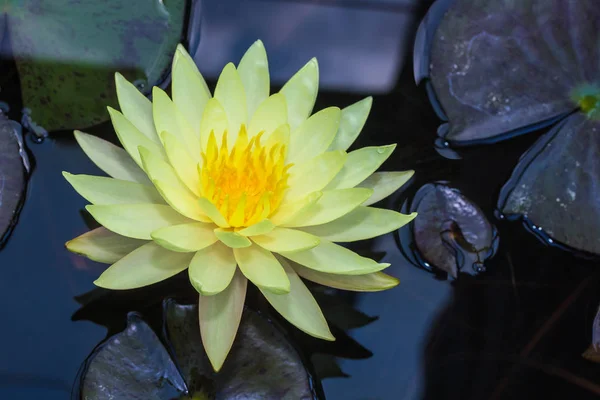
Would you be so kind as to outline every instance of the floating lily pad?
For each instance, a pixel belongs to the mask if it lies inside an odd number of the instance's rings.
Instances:
[[[501,192],[498,207],[504,216],[510,219],[514,219],[523,217],[532,231],[551,243],[564,244],[579,251],[600,254],[600,196],[598,185],[600,181],[600,121],[591,120],[581,113],[576,113],[565,119],[537,141],[522,158]]]
[[[185,24],[186,6],[189,0],[107,0],[103,1],[89,0],[16,1],[10,0],[0,9],[1,20],[7,24],[12,52],[19,72],[24,107],[31,109],[31,119],[49,131],[63,129],[84,128],[107,120],[106,105],[116,106],[114,71],[120,71],[131,81],[135,81],[146,94],[153,85],[159,85],[167,75],[176,46],[182,39]]]
[[[196,305],[182,305],[167,299],[164,304],[164,319],[163,328],[167,350],[152,330],[137,314],[130,314],[126,330],[111,337],[90,356],[82,375],[82,396],[83,400],[123,399],[146,399],[169,400],[179,398],[206,399],[291,399],[316,399],[312,391],[311,380],[297,352],[287,341],[285,337],[273,324],[257,313],[248,309],[244,310],[242,321],[231,352],[220,373],[214,373],[203,350],[198,325],[198,311]]]
[[[457,146],[498,141],[548,125],[557,124],[526,153],[503,188],[498,203],[498,208],[502,215],[511,219],[523,218],[531,230],[548,242],[584,252],[600,254],[600,224],[597,186],[594,181],[599,177],[597,132],[600,116],[600,45],[597,24],[600,19],[600,8],[595,0],[570,1],[566,0],[438,0],[431,9],[420,28],[416,44],[415,76],[417,80],[426,79],[432,103],[442,118],[447,121],[438,131],[441,146]],[[443,154],[452,154],[444,149]]]
[[[441,116],[449,122],[438,131],[451,146],[496,141],[552,123],[578,108],[577,104],[570,99],[571,92],[582,84],[597,82],[600,77],[600,47],[598,43],[597,22],[600,18],[600,8],[595,0],[568,1],[562,0],[438,0],[421,26],[416,47],[415,77],[419,80],[429,78],[431,96]]]
[[[9,120],[0,112],[0,249],[9,235],[12,228],[16,223],[21,206],[23,202],[27,183],[27,177],[29,169],[29,162],[24,146],[22,138],[20,125],[15,122]]]
[[[136,314],[129,314],[127,328],[123,332],[113,336],[100,346],[90,359],[83,381],[82,396],[83,400],[108,399],[168,399],[177,398],[179,394],[185,392],[185,383],[177,370],[168,353],[150,327]]]
[[[409,208],[411,212],[418,212],[420,217],[411,222],[409,234],[400,240],[404,252],[412,262],[433,272],[442,271],[455,278],[462,272],[473,275],[485,270],[484,262],[495,254],[499,243],[499,238],[496,228],[489,222],[480,208],[456,189],[447,186],[445,182],[439,182],[425,185],[418,190],[411,203]]]

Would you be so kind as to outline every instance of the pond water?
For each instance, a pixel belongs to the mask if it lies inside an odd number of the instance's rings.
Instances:
[[[416,86],[412,75],[410,47],[418,24],[430,2],[387,1],[373,5],[366,1],[334,1],[321,5],[291,2],[274,6],[281,18],[293,18],[294,27],[286,37],[261,38],[275,48],[273,68],[297,68],[302,64],[276,49],[297,45],[304,53],[315,40],[311,28],[320,24],[323,12],[346,19],[385,17],[379,32],[387,46],[374,47],[375,57],[367,58],[369,43],[366,39],[357,47],[339,30],[327,43],[331,52],[340,49],[342,57],[357,56],[372,78],[351,83],[352,73],[339,77],[326,60],[322,80],[326,83],[317,100],[316,110],[334,104],[344,108],[375,91],[373,108],[365,128],[353,148],[398,143],[396,151],[379,170],[416,170],[413,180],[382,203],[387,207],[399,210],[425,184],[444,180],[477,205],[497,229],[501,241],[496,255],[485,263],[486,271],[479,274],[459,274],[458,279],[446,279],[408,261],[398,245],[398,232],[356,245],[361,251],[383,255],[383,262],[392,263],[387,272],[402,281],[395,289],[377,293],[351,294],[335,292],[336,301],[377,319],[363,326],[347,330],[347,337],[326,350],[336,356],[337,368],[330,357],[315,356],[328,346],[304,339],[291,326],[283,325],[311,371],[317,371],[317,391],[321,398],[361,400],[432,399],[503,399],[554,398],[592,399],[600,396],[600,365],[580,357],[592,341],[592,323],[600,300],[598,260],[582,257],[544,243],[529,233],[521,222],[498,220],[494,215],[498,194],[520,157],[544,131],[525,135],[498,144],[474,146],[460,151],[461,160],[444,159],[433,147],[439,122],[423,86]],[[190,294],[185,272],[166,285],[159,284],[148,291],[137,290],[128,295],[100,293],[101,301],[95,306],[80,297],[95,289],[93,282],[106,267],[68,252],[63,243],[87,231],[93,222],[83,209],[87,203],[64,181],[61,171],[93,175],[102,174],[77,145],[70,131],[56,131],[38,144],[28,132],[25,141],[34,167],[19,220],[0,254],[0,399],[76,399],[80,367],[101,341],[125,328],[127,312],[136,311],[146,315],[154,328],[160,319],[158,305],[164,297]],[[239,34],[228,39],[224,26],[230,29],[233,22],[224,20],[216,6],[206,6],[204,18],[208,19],[198,54],[207,54],[213,46],[228,46],[217,58],[241,56],[235,43],[243,43],[243,50],[256,39]],[[11,106],[10,118],[20,120],[21,100],[13,62],[3,60],[0,99]],[[116,142],[111,125],[104,123],[86,131]],[[259,0],[256,6],[266,10],[273,3]],[[264,33],[253,24],[244,34]],[[340,375],[339,367],[345,376],[319,379],[319,374]],[[379,67],[368,62],[388,64],[378,76]],[[208,73],[208,84],[214,89],[215,77]],[[314,56],[326,53],[317,46]],[[386,48],[393,52],[386,60]],[[345,319],[343,312],[333,317]]]

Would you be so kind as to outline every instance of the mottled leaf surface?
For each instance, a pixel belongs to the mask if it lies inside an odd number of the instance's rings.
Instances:
[[[534,231],[577,250],[600,254],[600,195],[599,191],[600,173],[600,122],[587,119],[583,114],[575,113],[557,125],[535,143],[522,158],[510,178],[501,191],[498,207],[508,218],[524,217],[535,227]]]
[[[416,194],[411,205],[411,211],[419,212],[419,217],[413,221],[412,229],[414,241],[413,246],[418,258],[426,268],[436,267],[446,272],[451,276],[456,278],[459,271],[471,274],[481,272],[484,268],[483,262],[494,254],[498,244],[498,236],[495,228],[487,219],[480,208],[457,190],[440,183],[424,185]]]
[[[20,134],[18,124],[8,120],[0,113],[0,248],[7,238],[12,227],[16,222],[18,216],[18,212],[23,199],[27,181],[27,172],[25,167],[26,157],[25,151],[20,140]]]
[[[119,71],[132,81],[136,81],[147,91],[162,80],[169,69],[176,46],[181,39],[183,32],[186,0],[145,0],[141,1],[113,0],[99,1],[91,0],[15,1],[9,0],[0,12],[7,19],[12,55],[16,60],[20,78],[24,106],[31,109],[31,119],[47,130],[82,128],[107,120],[106,105],[116,106],[114,72]]]
[[[576,106],[570,99],[570,93],[576,87],[587,82],[596,82],[600,77],[600,48],[598,44],[597,23],[600,18],[600,8],[595,0],[455,0],[439,23],[429,49],[422,46],[422,51],[429,52],[429,75],[435,96],[449,121],[439,132],[452,144],[467,144],[479,141],[494,141],[549,123],[574,110]],[[423,67],[419,66],[417,77],[422,77]]]

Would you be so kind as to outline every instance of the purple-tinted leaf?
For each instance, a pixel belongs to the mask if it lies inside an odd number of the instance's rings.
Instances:
[[[498,207],[507,218],[524,217],[534,231],[552,242],[558,242],[580,251],[591,253],[600,254],[600,121],[589,120],[581,112],[570,116],[538,140],[534,146],[523,156],[511,177],[501,191]]]
[[[568,1],[564,0],[455,0],[435,31],[430,49],[424,48],[424,52],[429,52],[429,74],[435,96],[449,121],[448,126],[440,131],[449,142],[457,145],[485,141],[496,141],[552,122],[577,108],[570,98],[570,93],[576,87],[587,82],[593,82],[600,78],[598,37],[596,25],[600,17],[600,8],[595,0]]]
[[[161,400],[177,398],[186,391],[185,384],[167,352],[150,327],[137,314],[129,314],[127,328],[122,332],[113,336],[103,343],[91,357],[83,378],[82,395],[82,400],[136,399],[153,400]]]
[[[499,241],[495,227],[489,222],[479,207],[455,189],[451,188],[441,182],[425,185],[417,191],[409,209],[418,212],[419,216],[411,223],[412,233],[412,242],[409,246],[408,240],[401,240],[405,252],[413,261],[430,270],[437,268],[456,278],[459,272],[475,274],[484,270],[484,261],[494,255]]]

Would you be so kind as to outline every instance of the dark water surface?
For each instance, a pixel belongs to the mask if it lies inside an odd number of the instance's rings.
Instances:
[[[344,297],[357,309],[379,319],[363,327],[350,330],[348,335],[374,355],[364,359],[337,359],[347,378],[324,379],[322,385],[327,399],[373,400],[418,399],[506,399],[555,398],[592,399],[600,396],[600,366],[580,357],[591,341],[592,323],[600,297],[600,276],[597,260],[586,260],[539,242],[518,222],[498,221],[493,215],[498,193],[520,156],[540,134],[535,133],[491,146],[472,147],[462,153],[462,160],[448,160],[437,154],[433,147],[438,120],[430,106],[424,89],[414,86],[409,62],[399,74],[398,82],[389,93],[376,95],[370,118],[354,147],[399,143],[396,151],[380,170],[416,170],[414,181],[383,203],[397,209],[424,184],[444,179],[477,204],[497,227],[501,238],[498,253],[486,265],[488,271],[478,276],[461,274],[456,281],[436,279],[434,275],[405,261],[392,233],[361,246],[376,252],[385,252],[384,261],[393,264],[387,271],[401,280],[401,285],[389,291]],[[20,219],[0,258],[0,399],[69,399],[81,364],[107,335],[107,327],[87,320],[71,321],[81,306],[74,298],[95,288],[92,282],[106,267],[68,252],[63,243],[88,230],[82,211],[86,203],[65,181],[60,173],[102,174],[76,145],[70,132],[59,132],[39,144],[26,140],[35,165]],[[138,302],[124,303],[84,316],[118,331],[124,327],[126,311],[143,308],[147,300],[141,296]],[[331,105],[346,106],[369,94],[367,90],[354,93],[329,89],[319,94],[316,110]],[[89,132],[114,140],[109,127],[105,125]],[[168,290],[177,291],[183,279]]]

